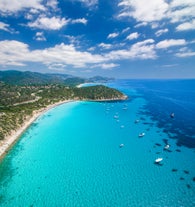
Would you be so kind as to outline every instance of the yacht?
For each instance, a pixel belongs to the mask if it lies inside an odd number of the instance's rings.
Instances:
[[[145,134],[146,133],[141,133],[140,132],[139,137],[143,137]]]
[[[174,118],[175,114],[173,113],[171,113],[170,116],[172,118]]]
[[[165,145],[164,149],[167,150],[169,149],[170,145],[168,144],[166,145]]]
[[[162,158],[157,158],[156,160],[155,158],[155,163],[158,164],[164,159]]]
[[[120,144],[119,146],[120,148],[124,147],[124,144]]]

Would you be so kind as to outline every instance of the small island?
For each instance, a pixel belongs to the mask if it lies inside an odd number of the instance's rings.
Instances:
[[[67,82],[67,78],[64,83],[57,80],[56,81],[52,79],[52,82],[48,81],[48,76],[47,81],[43,81],[42,85],[41,83],[40,76],[38,81],[33,75],[35,74],[28,72],[32,77],[30,78],[24,74],[25,73],[20,72],[20,77],[17,77],[17,82],[11,81],[7,76],[2,81],[2,75],[0,81],[0,156],[5,153],[5,152],[17,139],[26,128],[39,116],[47,110],[60,104],[72,101],[115,101],[128,99],[126,95],[115,89],[107,87],[103,85],[98,85],[87,87],[82,87],[80,88],[76,87],[76,84],[80,84],[87,80],[85,80],[73,77],[71,82],[71,78],[68,78],[68,85]],[[34,81],[32,83],[31,79]],[[13,79],[15,78],[11,76]]]

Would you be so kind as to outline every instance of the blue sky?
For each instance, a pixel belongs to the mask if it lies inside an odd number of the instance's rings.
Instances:
[[[95,75],[109,76],[119,78],[195,78],[195,0],[155,0],[151,1],[145,0],[37,0],[0,0],[0,70],[7,70],[14,69],[23,71],[27,70],[46,73],[63,73],[86,77],[91,77]]]

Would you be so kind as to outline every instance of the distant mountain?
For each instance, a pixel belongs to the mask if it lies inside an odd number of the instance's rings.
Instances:
[[[87,79],[65,74],[44,74],[36,72],[32,72],[28,71],[24,72],[13,70],[9,70],[7,71],[0,71],[0,81],[1,81],[8,84],[15,85],[37,85],[56,84],[61,84],[69,86],[74,86],[78,85],[82,83],[91,82],[101,82],[101,83],[113,80],[112,78],[108,78],[99,76],[97,76]]]
[[[82,78],[76,77],[70,75],[64,74],[45,74],[34,72],[30,72],[28,71],[24,72],[12,70],[8,71],[0,71],[0,81],[2,81],[8,84],[15,85],[36,85],[55,84],[75,85],[77,84],[84,83],[86,80]]]
[[[106,82],[114,80],[114,78],[111,78],[99,76],[95,76],[93,77],[88,79],[89,82]]]

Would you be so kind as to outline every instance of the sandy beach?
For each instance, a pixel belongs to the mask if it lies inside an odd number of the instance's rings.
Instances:
[[[61,101],[50,105],[45,108],[39,109],[41,110],[34,111],[32,116],[27,120],[26,120],[20,128],[16,129],[17,130],[13,132],[3,140],[0,141],[0,159],[1,159],[5,156],[8,151],[16,142],[21,136],[26,129],[41,115],[52,108],[53,108],[59,105],[73,101],[74,100],[64,100],[66,101]]]
[[[21,136],[26,129],[41,115],[43,114],[50,109],[62,104],[74,101],[76,100],[64,100],[66,101],[61,101],[54,104],[49,105],[45,108],[39,109],[41,110],[34,111],[32,116],[27,120],[24,122],[22,126],[14,131],[8,136],[4,139],[0,141],[0,159],[1,159],[5,156],[8,151],[16,142]],[[81,100],[84,101],[101,102],[108,101],[112,101],[125,100],[129,97],[125,96],[122,98],[109,99],[93,100]]]

